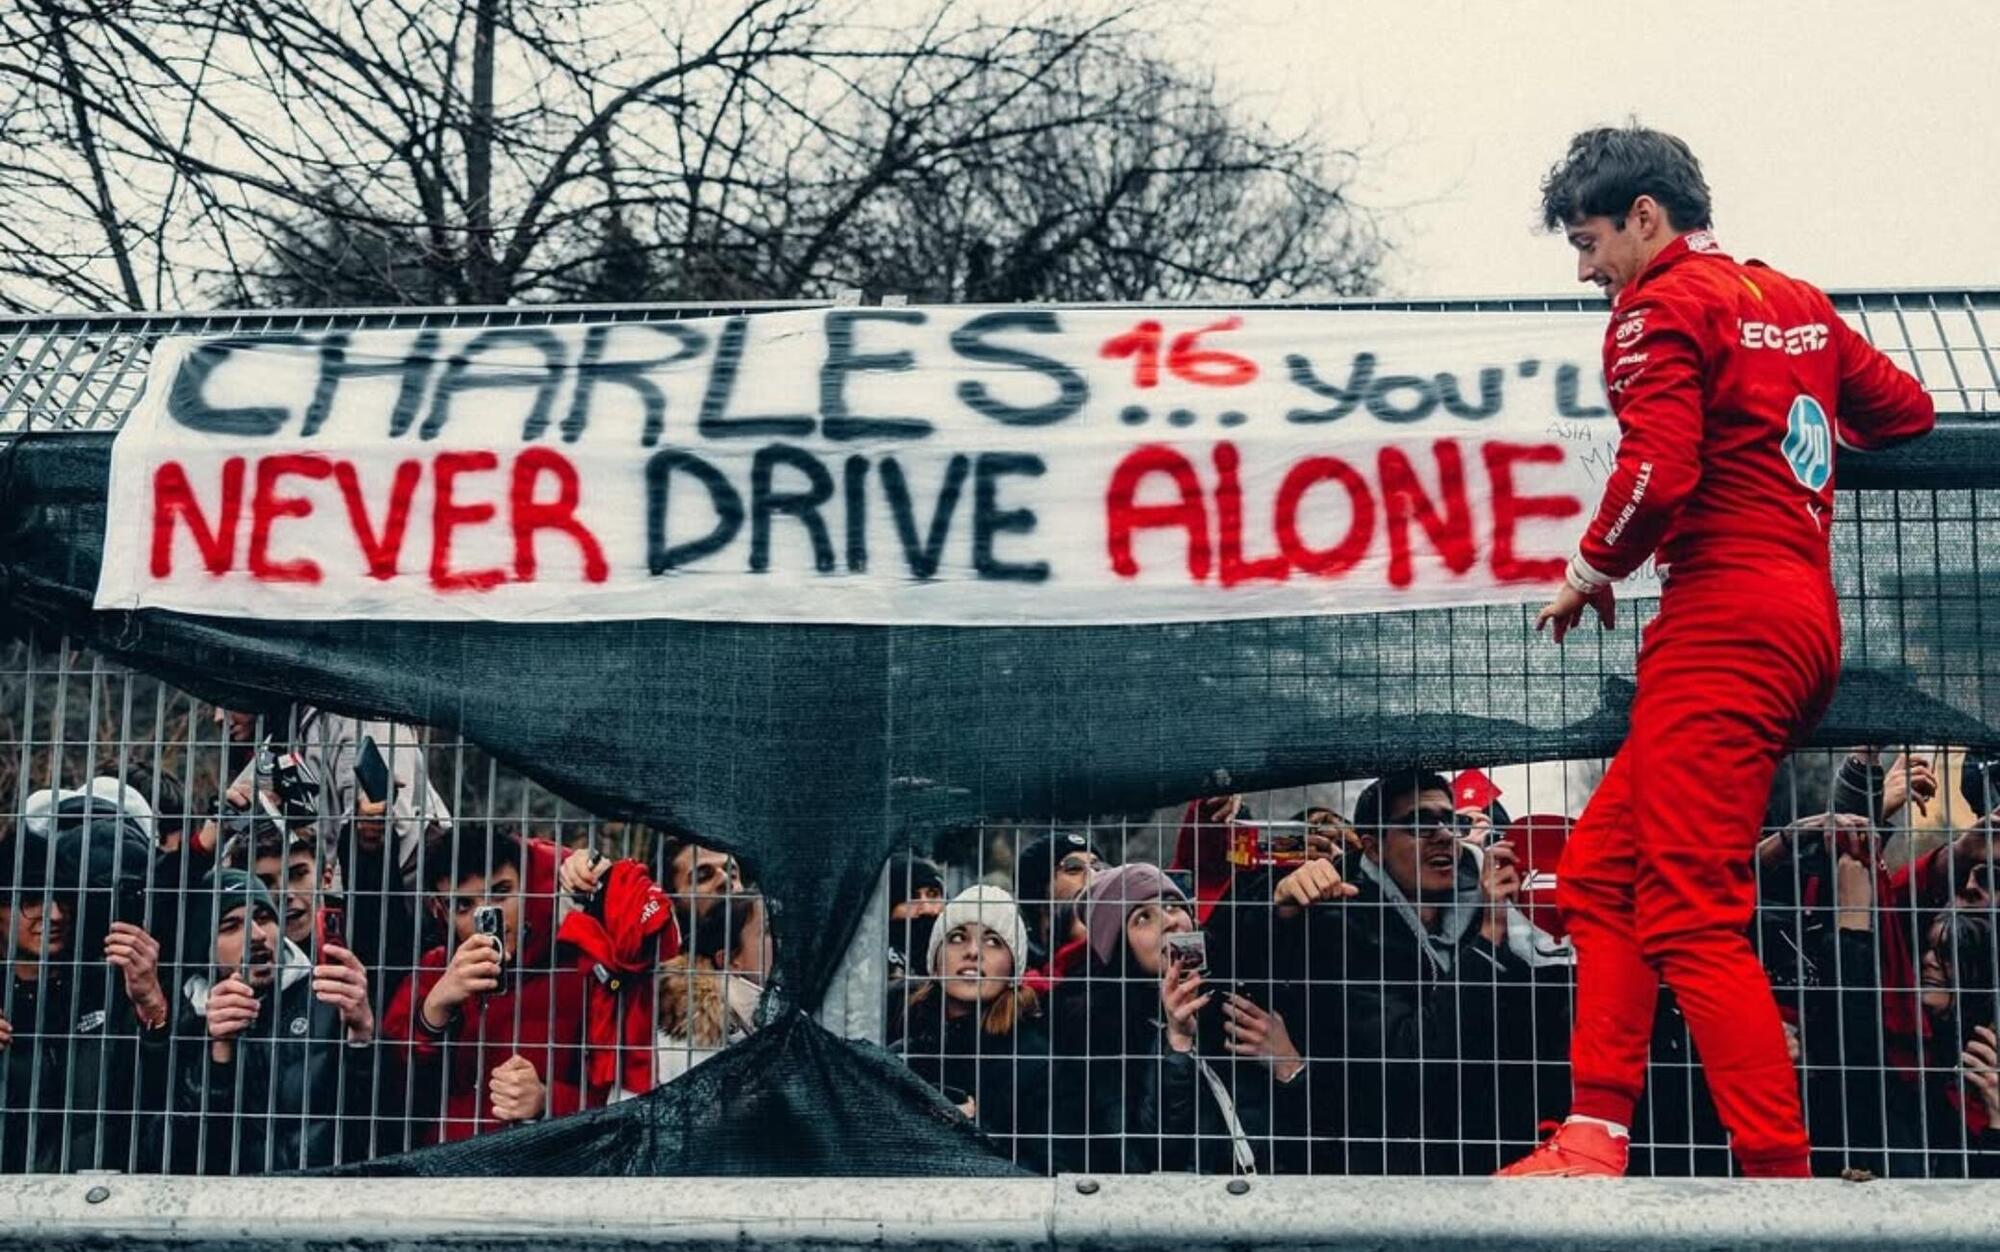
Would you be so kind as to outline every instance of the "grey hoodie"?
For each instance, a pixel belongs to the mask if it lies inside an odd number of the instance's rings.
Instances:
[[[1487,905],[1476,885],[1460,890],[1449,903],[1440,906],[1439,925],[1434,933],[1423,926],[1417,907],[1381,867],[1366,856],[1357,858],[1361,873],[1377,886],[1392,911],[1408,925],[1439,973],[1451,973],[1468,933],[1478,926]],[[1574,965],[1575,952],[1566,939],[1559,939],[1536,926],[1521,910],[1511,904],[1506,906],[1507,927],[1506,948],[1531,968]],[[1470,850],[1483,867],[1485,851],[1473,846]]]

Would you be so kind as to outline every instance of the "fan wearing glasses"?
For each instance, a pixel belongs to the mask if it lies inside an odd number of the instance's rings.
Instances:
[[[1567,961],[1548,958],[1557,946],[1511,904],[1522,882],[1513,847],[1503,841],[1479,847],[1471,824],[1454,811],[1450,785],[1438,774],[1406,769],[1369,785],[1353,814],[1360,850],[1339,859],[1311,859],[1275,885],[1273,934],[1251,937],[1246,950],[1270,952],[1284,1014],[1310,1063],[1314,1169],[1343,1169],[1353,1173],[1479,1173],[1534,1139],[1536,1123],[1567,1090],[1561,1070],[1569,976]]]
[[[1451,909],[1476,910],[1479,936],[1491,945],[1505,944],[1508,933],[1507,908],[1519,894],[1521,882],[1516,849],[1505,839],[1475,850],[1479,825],[1453,809],[1449,785],[1437,774],[1402,775],[1417,787],[1396,795],[1393,781],[1385,778],[1368,788],[1357,805],[1355,824],[1361,860],[1314,859],[1278,883],[1274,897],[1282,917],[1306,905],[1358,896],[1363,886],[1341,874],[1343,862],[1354,877],[1392,883],[1395,902],[1408,906],[1422,930],[1435,936]]]

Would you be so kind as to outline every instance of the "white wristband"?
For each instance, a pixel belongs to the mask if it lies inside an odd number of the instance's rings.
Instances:
[[[1612,583],[1613,579],[1593,568],[1578,554],[1572,558],[1565,570],[1565,579],[1569,586],[1586,596],[1591,596]]]

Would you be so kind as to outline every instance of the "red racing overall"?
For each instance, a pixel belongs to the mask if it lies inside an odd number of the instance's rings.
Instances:
[[[1659,982],[1671,986],[1688,1023],[1718,1112],[1745,1175],[1805,1176],[1809,1151],[1795,1075],[1770,986],[1746,935],[1754,906],[1753,853],[1779,757],[1817,723],[1837,684],[1841,626],[1829,572],[1833,445],[1870,451],[1918,436],[1934,425],[1933,405],[1921,387],[1844,323],[1821,291],[1754,262],[1737,264],[1702,230],[1673,240],[1616,299],[1604,344],[1604,377],[1623,434],[1614,471],[1569,574],[1586,591],[1629,574],[1656,550],[1667,578],[1658,615],[1644,633],[1628,736],[1570,838],[1559,872],[1558,899],[1578,953],[1577,1019],[1572,1050],[1574,1113],[1629,1125],[1644,1082]]]

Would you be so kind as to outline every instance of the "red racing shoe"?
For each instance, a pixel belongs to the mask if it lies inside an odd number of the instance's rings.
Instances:
[[[1629,1138],[1611,1134],[1607,1128],[1594,1122],[1565,1122],[1555,1128],[1531,1154],[1496,1172],[1495,1177],[1623,1177],[1627,1170]]]

